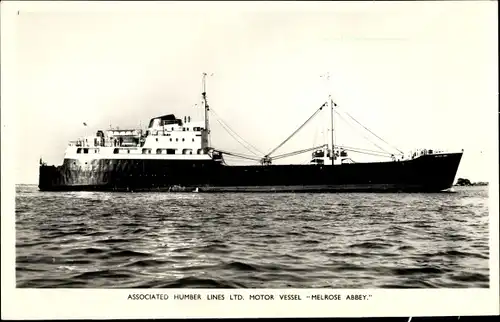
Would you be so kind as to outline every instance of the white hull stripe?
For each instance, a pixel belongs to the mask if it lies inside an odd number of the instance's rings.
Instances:
[[[64,159],[75,159],[84,161],[95,160],[115,160],[119,159],[124,160],[212,160],[211,157],[205,154],[203,155],[195,155],[169,154],[171,155],[165,154],[104,154],[66,154]]]

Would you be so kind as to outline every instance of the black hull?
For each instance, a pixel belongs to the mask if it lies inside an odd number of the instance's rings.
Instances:
[[[443,154],[425,155],[415,159],[397,162],[358,163],[337,165],[290,165],[250,166],[227,166],[211,160],[203,161],[171,160],[117,159],[98,159],[85,162],[75,159],[65,159],[62,167],[40,165],[39,189],[43,191],[133,191],[240,192],[438,192],[451,188],[463,153]]]

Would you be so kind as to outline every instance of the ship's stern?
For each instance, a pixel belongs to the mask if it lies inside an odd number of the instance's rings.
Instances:
[[[41,164],[39,167],[39,181],[38,186],[39,190],[44,191],[48,191],[56,189],[60,182],[60,174],[58,170],[58,167]]]

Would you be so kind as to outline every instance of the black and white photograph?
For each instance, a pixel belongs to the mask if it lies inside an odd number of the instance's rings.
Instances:
[[[13,0],[3,12],[13,30],[3,42],[2,86],[2,192],[13,191],[9,200],[2,196],[2,274],[12,271],[14,291],[60,292],[109,290],[124,291],[117,301],[125,309],[134,299],[158,299],[148,289],[161,289],[162,305],[210,305],[218,301],[257,302],[295,307],[345,305],[362,317],[350,300],[371,309],[384,301],[377,291],[388,291],[395,301],[400,291],[414,289],[459,295],[498,293],[498,3],[491,1],[367,2],[151,2],[141,5],[135,2],[21,3]],[[499,312],[497,302],[474,297],[486,312]],[[12,263],[3,263],[6,246]],[[447,308],[466,309],[455,301]]]

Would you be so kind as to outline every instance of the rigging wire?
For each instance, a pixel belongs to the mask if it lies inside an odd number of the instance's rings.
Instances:
[[[269,156],[281,147],[298,132],[313,118],[325,107],[327,103],[325,102],[321,107],[314,112],[312,116],[311,116],[296,130],[286,139],[280,144],[275,148],[269,152],[266,156]]]
[[[304,149],[287,153],[273,157],[270,158],[274,160],[292,156],[310,151],[317,149],[322,148],[326,146],[326,144],[323,144],[323,145],[310,148],[306,149]]]
[[[247,141],[235,131],[212,109],[212,110],[214,114],[218,119],[219,123],[224,127],[227,132],[231,131],[234,135],[238,137],[245,143],[250,147],[262,155],[265,154]],[[247,150],[255,155],[257,155],[257,154],[246,146],[244,146]],[[238,143],[242,144],[241,142]],[[235,139],[238,141],[236,138]]]
[[[366,149],[353,147],[337,145],[339,146],[336,146],[342,149],[349,150],[356,150],[360,152],[367,153],[372,153],[379,154],[387,156],[389,156],[393,154],[386,152],[388,153],[383,153],[378,151]]]
[[[358,121],[352,116],[347,112],[345,110],[344,112],[347,116],[353,120],[358,124],[361,126],[370,133],[376,137],[389,146],[396,150],[402,154],[404,154],[402,151],[395,147],[390,144],[373,132]]]
[[[241,145],[256,157],[243,154],[219,150],[214,148],[214,150],[224,154],[230,157],[238,158],[262,162],[263,159],[259,158],[257,154],[248,147],[250,147],[262,154],[263,153],[239,135],[228,125],[221,118],[212,108],[211,110],[218,119],[219,124]],[[269,156],[276,151],[292,138],[295,135],[309,122],[325,107],[327,103],[324,103],[321,107],[314,112],[305,122],[280,144],[265,156],[269,161],[288,157],[307,152],[316,149],[325,147],[327,144],[311,148],[291,152],[272,157]],[[369,138],[362,134],[363,137],[383,152],[365,149],[342,146],[335,146],[337,147],[352,152],[384,157],[394,156],[392,154],[374,142]],[[347,116],[361,126],[367,131],[391,147],[397,150],[401,153],[404,153],[388,143],[363,125],[347,112],[343,111]],[[354,127],[334,108],[334,112],[345,122],[352,128]],[[315,144],[318,132],[317,127],[316,130],[313,145]]]
[[[253,151],[248,148],[244,143],[240,142],[241,141],[227,129],[225,124],[219,120],[217,120],[220,125],[225,129],[227,133],[241,145],[251,153],[257,156],[257,154]]]
[[[361,134],[365,139],[374,145],[381,150],[389,154],[391,154],[390,153],[378,145],[367,137],[365,135]],[[347,122],[347,121],[341,114],[336,111],[338,110],[334,110],[337,115],[347,124],[352,128],[353,128],[349,122]]]
[[[232,133],[238,137],[249,146],[262,155],[265,154],[248,142],[242,137],[235,132],[227,123],[223,121],[221,117],[217,114],[213,108],[211,108],[211,112],[218,118],[218,121],[225,129],[229,134],[229,131],[234,132]],[[248,147],[244,146],[247,150],[255,155],[258,155],[253,151],[251,151]],[[234,139],[238,141],[234,136],[233,137]],[[240,142],[239,142],[240,144],[242,143]]]
[[[241,164],[248,164],[250,161],[250,164],[253,164],[252,161],[258,164],[259,162],[260,161],[245,159],[235,156],[229,155],[225,156],[225,157],[231,160],[230,162],[233,162]]]
[[[313,142],[312,146],[314,146],[316,144],[318,133],[319,126],[315,126],[315,133],[313,138]]]
[[[357,153],[363,154],[376,156],[389,158],[390,156],[389,155],[378,152],[369,152],[361,150],[354,148],[339,147],[341,148],[341,149],[352,152]]]
[[[246,159],[256,161],[260,161],[260,158],[255,157],[246,155],[244,154],[235,153],[222,150],[214,148],[213,149],[213,150],[221,153],[224,154],[231,156],[238,157],[244,159]]]

